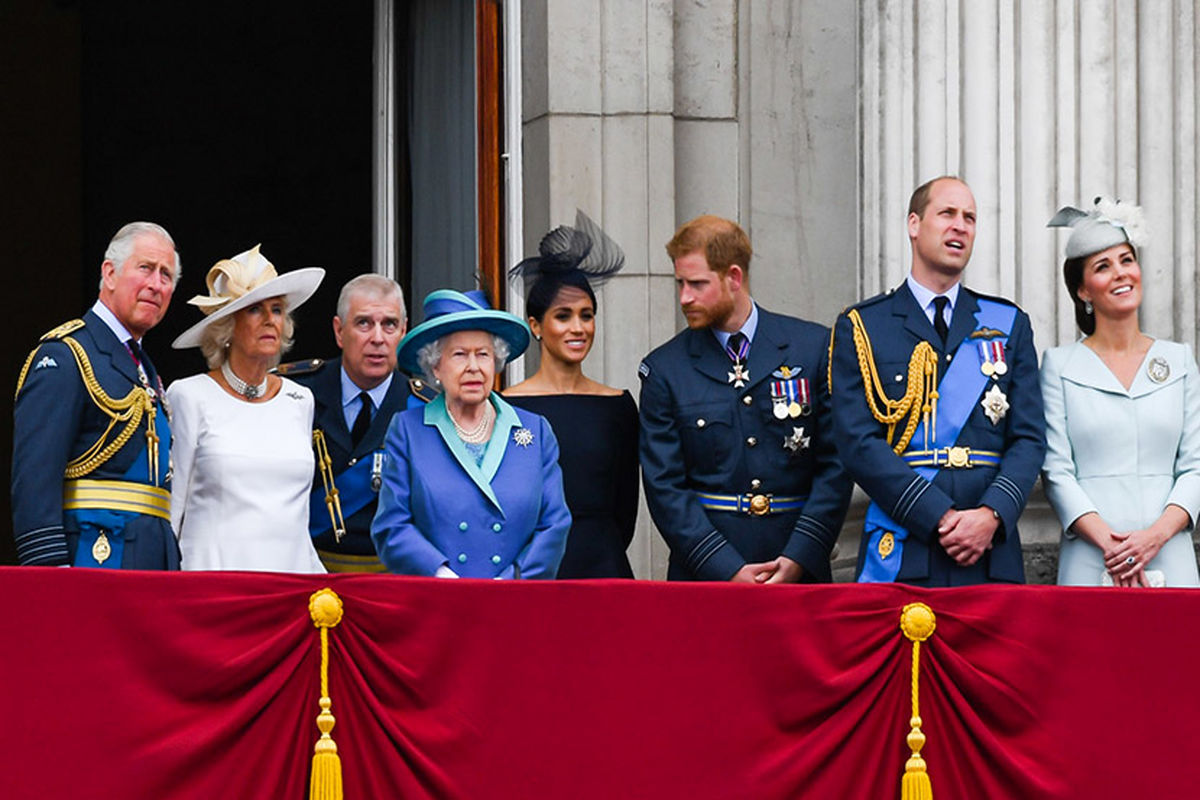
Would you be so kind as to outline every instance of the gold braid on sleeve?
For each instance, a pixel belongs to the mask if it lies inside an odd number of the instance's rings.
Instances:
[[[847,314],[852,324],[855,347],[863,382],[866,401],[874,419],[887,427],[887,440],[897,454],[904,453],[921,418],[925,420],[926,449],[930,439],[936,439],[936,431],[932,429],[936,415],[938,392],[938,356],[928,341],[922,341],[914,348],[909,362],[906,392],[900,399],[892,400],[886,394],[875,363],[871,343],[864,323],[855,308]],[[897,426],[904,419],[904,425],[900,437],[896,438]]]

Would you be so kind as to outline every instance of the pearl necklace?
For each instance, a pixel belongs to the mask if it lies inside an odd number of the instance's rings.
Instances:
[[[485,400],[485,407],[479,423],[469,430],[463,428],[450,410],[449,405],[446,406],[446,410],[460,439],[467,443],[474,444],[479,444],[487,441],[490,436],[490,426],[495,412],[490,403]]]
[[[265,376],[261,384],[253,385],[248,383],[240,378],[234,373],[226,360],[221,366],[222,374],[232,389],[250,401],[266,395],[269,376]]]

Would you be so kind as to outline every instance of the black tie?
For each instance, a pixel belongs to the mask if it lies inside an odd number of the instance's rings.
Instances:
[[[351,438],[353,446],[357,446],[364,437],[370,425],[373,406],[371,398],[367,392],[364,391],[360,393],[359,398],[362,402],[361,408],[354,422],[351,432]]]
[[[748,340],[745,334],[739,331],[730,336],[727,341],[726,350],[731,359],[735,362],[739,362],[743,360],[748,353]]]
[[[948,334],[948,327],[946,322],[944,313],[946,308],[949,303],[949,299],[944,296],[938,296],[933,299],[935,307],[933,323],[935,330],[941,339],[943,346],[945,346]]]

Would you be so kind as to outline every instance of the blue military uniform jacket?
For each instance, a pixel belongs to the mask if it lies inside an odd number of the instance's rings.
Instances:
[[[838,462],[832,439],[826,386],[828,329],[820,325],[765,311],[760,305],[758,326],[747,357],[750,379],[739,389],[729,381],[732,362],[710,329],[686,329],[648,355],[638,370],[642,378],[640,452],[647,503],[655,524],[670,546],[669,579],[729,580],[744,564],[763,562],[785,555],[803,566],[806,580],[830,581],[830,552],[841,527],[853,485]],[[700,493],[743,496],[766,495],[807,497],[802,510],[758,516],[748,512],[705,509]],[[772,381],[778,381],[785,366],[789,375],[807,380],[811,397],[809,414],[779,420],[773,412]]]
[[[315,403],[313,428],[322,430],[332,463],[335,485],[342,485],[337,481],[346,471],[364,460],[373,460],[375,453],[382,453],[385,436],[393,416],[406,408],[410,396],[408,380],[402,373],[395,372],[381,407],[374,412],[369,429],[357,446],[353,445],[343,411],[341,381],[341,358],[324,362],[312,372],[288,372],[290,378],[312,390]],[[353,513],[345,508],[345,535],[340,542],[335,541],[330,515],[324,500],[325,490],[319,474],[314,476],[313,500],[310,506],[310,531],[314,531],[314,546],[321,552],[357,555],[375,555],[375,549],[370,537],[370,527],[377,508],[378,496],[374,491],[370,502]]]
[[[15,404],[12,486],[13,527],[20,564],[38,565],[89,564],[86,554],[79,554],[80,525],[102,524],[110,533],[119,529],[121,558],[111,558],[100,566],[147,569],[178,569],[180,557],[177,542],[167,519],[141,514],[92,514],[93,522],[81,523],[79,514],[64,512],[64,474],[68,463],[86,452],[102,439],[111,443],[123,427],[120,421],[106,438],[104,433],[112,421],[90,398],[75,358],[67,344],[51,332],[33,353]],[[67,334],[83,348],[99,387],[112,398],[123,398],[140,384],[137,367],[126,347],[96,314],[89,309],[80,326]],[[91,480],[118,480],[151,484],[146,462],[148,419],[144,417],[127,441],[105,462],[84,477]],[[159,398],[156,413],[159,459],[159,486],[165,486],[170,442],[169,427]],[[148,359],[143,362],[158,397],[162,397],[161,384]]]
[[[879,380],[889,399],[899,399],[908,388],[910,358],[920,341],[929,342],[938,356],[939,380],[945,376],[953,358],[962,356],[979,362],[978,344],[999,337],[976,320],[981,299],[1013,308],[1015,314],[1004,350],[1005,373],[985,381],[988,393],[996,386],[1008,402],[1007,412],[993,424],[982,403],[984,391],[969,397],[971,410],[954,445],[1000,453],[999,464],[977,464],[967,468],[939,467],[931,481],[921,476],[891,449],[884,425],[875,419],[867,404],[865,387],[848,309],[836,322],[832,352],[833,425],[843,465],[879,508],[908,531],[896,580],[931,585],[964,585],[989,581],[1024,582],[1024,569],[1017,522],[1040,469],[1045,451],[1044,422],[1036,353],[1028,315],[1006,300],[979,295],[962,287],[954,309],[945,347],[906,283],[897,289],[854,306],[865,326]],[[990,506],[1001,519],[990,550],[972,567],[961,567],[949,557],[939,543],[936,527],[946,510]],[[859,572],[863,569],[868,543],[865,536],[859,554]],[[949,387],[939,383],[940,394],[946,395]]]
[[[432,576],[443,564],[462,577],[554,579],[564,552],[572,520],[564,499],[556,438],[545,418],[513,407],[494,392],[490,397],[498,415],[481,464],[477,464],[455,432],[441,395],[422,408],[409,409],[394,416],[384,444],[387,456],[377,514],[371,529],[380,558],[393,573]]]

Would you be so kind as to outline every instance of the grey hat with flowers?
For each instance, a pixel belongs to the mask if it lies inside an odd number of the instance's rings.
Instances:
[[[1148,238],[1142,209],[1138,206],[1101,196],[1095,198],[1093,208],[1088,212],[1069,206],[1064,207],[1047,223],[1047,227],[1069,227],[1072,231],[1066,246],[1066,258],[1070,260],[1091,255],[1121,244],[1130,244],[1136,249],[1141,247]]]
[[[210,294],[194,296],[188,303],[197,306],[207,316],[178,337],[171,345],[175,350],[200,346],[204,331],[215,322],[263,300],[276,297],[284,297],[289,310],[294,310],[314,294],[324,277],[325,270],[318,267],[301,268],[279,275],[269,260],[260,253],[261,244],[231,258],[218,261],[210,270],[205,280]]]

